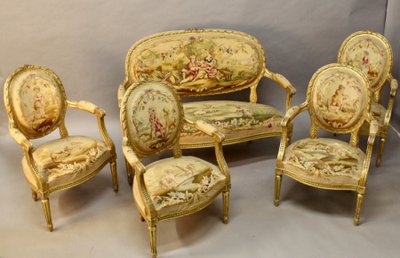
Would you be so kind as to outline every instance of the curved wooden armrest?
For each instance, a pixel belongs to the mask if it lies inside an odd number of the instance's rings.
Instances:
[[[141,195],[142,200],[144,200],[144,204],[147,212],[149,213],[152,218],[156,217],[157,213],[151,199],[144,181],[144,174],[146,171],[144,164],[143,164],[130,146],[124,145],[127,143],[127,139],[125,136],[123,139],[123,144],[122,149],[125,157],[129,164],[134,168],[136,180],[137,182],[139,194]]]
[[[217,129],[217,128],[206,122],[201,120],[194,122],[184,118],[184,121],[192,126],[196,127],[199,130],[214,138],[215,144],[215,153],[218,164],[219,167],[221,171],[226,177],[230,185],[230,175],[228,167],[225,159],[223,154],[222,143],[225,139],[225,135]]]
[[[377,120],[373,119],[371,119],[373,115],[369,115],[370,126],[367,146],[366,157],[363,165],[359,182],[359,186],[364,187],[366,183],[372,154],[373,146],[375,139],[377,133],[379,129],[379,125]]]
[[[67,103],[68,107],[75,108],[81,110],[86,111],[95,115],[101,117],[105,116],[105,111],[94,104],[90,102],[86,101],[73,101],[67,100]]]
[[[12,137],[18,144],[22,146],[23,150],[26,152],[30,152],[33,150],[33,146],[31,142],[31,141],[28,140],[26,136],[19,131],[12,122],[9,125],[9,132]]]
[[[308,103],[306,102],[303,103],[297,106],[294,106],[288,110],[282,119],[281,124],[282,127],[287,127],[287,124],[293,120],[296,116],[306,109],[307,109],[308,105]]]
[[[377,133],[379,129],[379,124],[377,120],[373,119],[370,123],[369,136],[368,141],[368,145],[373,145],[374,143],[375,138]]]
[[[389,74],[388,80],[390,83],[390,93],[388,103],[386,109],[386,113],[385,115],[383,127],[386,128],[389,124],[393,108],[396,94],[397,93],[398,85],[398,81],[395,79],[390,75]]]
[[[296,93],[296,90],[289,81],[289,80],[282,75],[277,73],[274,73],[270,71],[267,69],[265,69],[264,74],[264,76],[274,81],[280,86],[285,89],[286,93],[287,91],[286,104],[286,110],[288,110],[290,108],[292,99],[294,94]]]
[[[126,91],[124,84],[125,85],[124,83],[122,84],[118,87],[117,97],[118,99],[118,107],[121,108],[121,103],[123,98]]]
[[[116,158],[115,147],[115,146],[107,131],[104,120],[104,118],[106,114],[104,109],[100,108],[96,105],[87,101],[73,101],[67,100],[67,103],[68,107],[74,108],[88,112],[96,115],[98,124],[98,128],[100,133],[103,140],[110,149],[113,154],[114,158]]]

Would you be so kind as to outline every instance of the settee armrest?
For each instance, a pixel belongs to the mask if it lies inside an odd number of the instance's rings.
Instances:
[[[285,90],[287,94],[286,99],[286,112],[291,107],[291,103],[293,96],[296,92],[296,90],[289,81],[289,80],[282,75],[277,73],[274,73],[270,71],[267,69],[265,69],[264,74],[264,76],[274,81],[275,82]]]
[[[390,93],[385,115],[383,127],[386,128],[388,127],[390,120],[393,108],[396,95],[398,87],[398,81],[390,75],[389,74],[388,80],[390,84]]]

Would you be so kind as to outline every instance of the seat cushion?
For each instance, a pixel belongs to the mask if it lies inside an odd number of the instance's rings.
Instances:
[[[224,144],[233,143],[237,141],[245,141],[251,138],[256,138],[269,134],[279,134],[281,131],[280,123],[283,115],[276,109],[268,105],[237,101],[201,101],[197,102],[184,103],[184,113],[186,118],[191,121],[203,120],[218,128],[226,136]],[[181,145],[200,144],[206,144],[213,145],[213,139],[192,126],[185,124],[180,141]]]
[[[334,139],[319,138],[317,139],[303,139],[295,142],[287,147],[283,161],[283,168],[286,174],[300,180],[323,186],[334,186],[357,185],[365,158],[365,154],[358,148],[352,147],[348,143]]]
[[[192,209],[211,200],[214,196],[220,192],[225,185],[226,178],[216,166],[198,158],[189,156],[183,156],[179,158],[169,158],[157,161],[147,166],[144,176],[145,184],[151,199],[159,215],[162,216],[169,213],[173,213]],[[144,204],[139,192],[136,178],[135,177],[133,188],[134,197],[139,209],[144,213]]]
[[[39,146],[33,153],[33,158],[36,163],[40,176],[49,183],[50,190],[53,189],[59,188],[71,183],[76,183],[88,176],[102,166],[111,156],[110,151],[103,142],[84,136],[70,136],[65,138],[49,141]],[[24,156],[22,163],[25,176],[31,185],[40,190],[41,186],[37,184],[32,171],[28,165]]]

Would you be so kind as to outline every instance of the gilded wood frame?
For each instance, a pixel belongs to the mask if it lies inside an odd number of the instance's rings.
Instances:
[[[250,90],[250,94],[249,99],[250,103],[257,103],[257,87],[260,80],[264,77],[270,79],[276,83],[286,91],[286,111],[290,108],[293,96],[296,91],[289,81],[282,75],[277,73],[272,72],[266,68],[266,59],[264,49],[257,39],[249,35],[239,31],[218,29],[190,29],[186,30],[182,30],[165,32],[152,35],[142,39],[133,45],[129,50],[126,57],[125,66],[125,78],[123,83],[119,86],[118,93],[118,98],[119,106],[121,106],[121,102],[124,95],[129,86],[134,82],[138,80],[132,70],[132,65],[135,61],[132,56],[139,47],[152,41],[161,38],[171,37],[188,34],[195,34],[200,36],[209,33],[219,33],[222,35],[233,35],[242,38],[246,41],[251,42],[256,48],[261,60],[258,60],[260,68],[256,78],[249,83],[239,87],[224,89],[214,92],[209,92],[207,91],[190,93],[177,91],[179,94],[185,96],[204,96],[222,94],[243,90],[249,88]],[[273,132],[269,133],[251,134],[247,136],[230,139],[223,142],[224,145],[234,144],[262,138],[281,136],[280,132],[277,133]],[[213,147],[213,142],[208,143],[191,143],[185,144],[181,143],[180,147],[185,149],[190,148],[194,148]]]
[[[173,95],[175,100],[179,107],[180,125],[184,121],[182,105],[180,99],[171,86],[161,82],[136,82],[128,88],[121,103],[120,118],[123,137],[122,147],[126,162],[128,181],[132,186],[134,175],[137,181],[139,193],[144,203],[145,209],[144,213],[138,208],[141,218],[147,222],[149,231],[151,252],[153,257],[157,257],[156,229],[157,223],[163,220],[189,215],[205,208],[221,193],[223,198],[223,222],[228,224],[229,203],[230,187],[231,187],[229,170],[224,157],[222,147],[222,143],[225,136],[214,127],[202,121],[198,121],[190,124],[214,138],[215,144],[215,153],[218,166],[221,172],[226,178],[224,188],[212,196],[206,201],[194,206],[190,209],[176,212],[170,212],[163,215],[159,215],[153,204],[144,181],[144,175],[146,172],[146,167],[142,162],[142,158],[159,154],[168,150],[172,150],[175,159],[182,156],[182,152],[179,143],[179,133],[171,144],[153,152],[139,154],[135,153],[135,148],[132,142],[129,138],[127,119],[127,106],[130,96],[135,93],[134,91],[142,86],[153,84],[167,88]],[[139,207],[139,205],[134,197],[136,206]]]
[[[32,184],[27,180],[32,190],[32,198],[36,201],[39,195],[42,200],[42,204],[49,232],[53,230],[53,225],[51,215],[49,200],[50,194],[57,191],[65,190],[83,183],[93,177],[108,163],[110,163],[114,192],[118,192],[118,182],[117,175],[115,146],[106,129],[104,121],[105,111],[90,102],[84,101],[78,101],[78,102],[67,100],[64,88],[59,77],[51,70],[43,66],[35,65],[25,65],[16,69],[6,80],[4,88],[4,100],[6,109],[8,114],[9,124],[9,132],[13,139],[22,147],[26,161],[35,178],[36,185]],[[68,132],[64,122],[65,114],[68,107],[77,109],[88,112],[95,115],[97,119],[98,128],[101,136],[105,144],[110,150],[110,157],[106,160],[95,170],[84,177],[70,182],[59,185],[51,188],[46,180],[45,172],[38,169],[33,157],[33,153],[35,149],[30,139],[34,139],[45,136],[58,128],[61,138],[68,137]],[[49,129],[35,135],[23,133],[24,131],[16,120],[15,113],[11,103],[10,88],[14,78],[19,74],[25,72],[33,72],[38,71],[43,72],[54,79],[62,95],[63,104],[60,113],[58,121]]]
[[[305,102],[297,106],[292,107],[285,115],[281,123],[283,132],[279,150],[277,157],[275,173],[275,184],[274,205],[278,207],[282,180],[282,175],[285,175],[294,179],[299,182],[313,187],[331,190],[348,190],[357,192],[357,201],[354,218],[354,224],[358,226],[360,219],[360,212],[362,203],[366,188],[367,177],[369,169],[373,145],[378,128],[378,124],[369,113],[370,99],[371,92],[367,89],[367,108],[363,110],[363,113],[358,122],[351,126],[345,130],[334,128],[323,128],[335,133],[351,133],[349,145],[356,147],[358,146],[358,131],[365,121],[370,122],[370,131],[367,145],[366,156],[362,167],[361,174],[358,184],[347,184],[339,185],[323,184],[298,177],[295,173],[284,168],[283,161],[286,149],[290,143],[287,131],[288,124],[298,115],[307,109],[311,118],[311,123],[309,135],[310,138],[317,138],[318,133],[319,123],[314,118],[316,115],[314,109],[310,108],[311,101],[310,100],[312,91],[316,80],[320,74],[328,70],[341,69],[345,69],[364,81],[364,87],[368,89],[368,81],[365,75],[349,66],[338,64],[330,64],[321,68],[317,71],[314,74],[308,85],[307,98]]]
[[[382,35],[376,32],[371,31],[368,30],[358,31],[352,34],[345,39],[340,48],[338,53],[337,62],[346,64],[346,50],[350,43],[359,38],[366,38],[373,39],[378,41],[384,46],[384,50],[386,54],[388,60],[386,65],[383,69],[382,75],[379,81],[373,85],[369,84],[372,91],[372,101],[379,104],[381,100],[381,92],[384,85],[388,83],[390,90],[389,98],[387,103],[384,107],[386,108],[385,118],[384,119],[383,124],[379,124],[379,129],[377,134],[380,138],[380,141],[378,153],[376,161],[376,166],[380,166],[388,131],[390,121],[398,86],[398,82],[391,73],[392,66],[393,60],[393,53],[390,44],[386,38]],[[368,126],[364,125],[360,130],[360,134],[364,135],[368,135]]]

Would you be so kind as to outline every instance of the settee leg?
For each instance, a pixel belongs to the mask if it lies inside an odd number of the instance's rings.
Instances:
[[[275,181],[275,189],[274,204],[275,206],[279,206],[280,193],[281,189],[282,177],[282,175],[278,174],[276,174]]]

